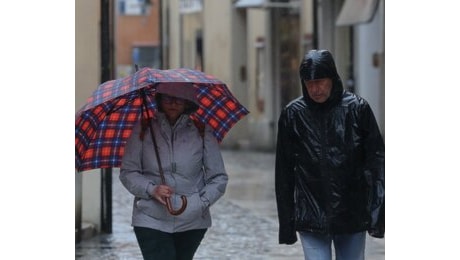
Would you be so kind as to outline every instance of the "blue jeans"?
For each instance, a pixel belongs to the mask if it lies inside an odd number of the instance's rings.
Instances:
[[[307,232],[299,232],[300,237],[304,253],[305,260],[332,260],[332,251],[331,244],[334,243],[336,260],[364,260],[364,256],[366,236],[366,232],[362,232],[349,234],[332,235]]]

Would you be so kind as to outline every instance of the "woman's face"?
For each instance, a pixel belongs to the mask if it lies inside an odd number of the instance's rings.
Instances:
[[[174,124],[176,122],[180,115],[184,113],[186,106],[186,100],[172,96],[167,95],[163,94],[161,98],[160,105],[166,116],[170,124]]]

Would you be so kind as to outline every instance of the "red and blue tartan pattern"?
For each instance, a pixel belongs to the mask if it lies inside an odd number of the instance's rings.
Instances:
[[[249,113],[247,109],[239,103],[226,87],[225,85],[215,85],[212,87],[206,84],[197,84],[193,86],[198,88],[197,98],[200,105],[198,110],[192,115],[192,118],[208,124],[214,129],[214,134],[218,141],[221,142],[229,130],[243,117]]]
[[[183,84],[184,87],[192,87],[197,89],[197,100],[199,104],[199,109],[191,115],[192,119],[208,124],[213,128],[216,139],[221,142],[229,130],[242,118],[250,112],[241,105],[227,88],[226,84],[212,76],[199,71],[188,69],[160,70],[144,68],[133,74],[124,78],[108,81],[100,85],[82,108],[76,114],[75,132],[76,166],[77,171],[82,171],[100,168],[120,167],[125,145],[135,124],[140,120],[142,111],[144,111],[144,117],[153,117],[157,107],[155,100],[155,90],[159,85],[175,83],[194,83],[192,84]],[[147,112],[143,108],[143,93],[145,96]]]

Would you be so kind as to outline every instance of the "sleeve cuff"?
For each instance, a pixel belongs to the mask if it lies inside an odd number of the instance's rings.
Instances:
[[[153,198],[153,192],[155,188],[155,185],[153,183],[149,182],[148,186],[147,184],[146,192],[149,198]]]
[[[202,201],[205,205],[207,207],[211,206],[210,205],[210,202],[209,201],[206,197],[202,196],[200,197]]]

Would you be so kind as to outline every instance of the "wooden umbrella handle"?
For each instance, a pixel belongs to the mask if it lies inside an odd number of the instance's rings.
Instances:
[[[172,207],[171,203],[170,198],[167,198],[166,201],[166,205],[168,212],[172,215],[176,216],[181,214],[185,210],[187,205],[187,201],[186,196],[182,195],[181,196],[182,202],[182,206],[178,210],[174,210]]]

